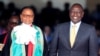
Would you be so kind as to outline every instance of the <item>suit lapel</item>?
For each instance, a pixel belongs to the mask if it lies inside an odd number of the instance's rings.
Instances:
[[[70,48],[70,23],[66,24],[67,27],[64,28],[66,28],[65,35],[66,33],[66,38],[67,42],[65,42],[69,45],[65,45],[69,48]]]
[[[78,43],[78,42],[80,39],[82,35],[84,26],[83,27],[83,23],[81,23],[78,31],[76,37],[75,42],[73,46],[74,49],[75,47]]]

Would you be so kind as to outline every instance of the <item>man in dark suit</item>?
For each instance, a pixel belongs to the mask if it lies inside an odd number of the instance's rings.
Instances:
[[[51,45],[50,52],[50,56],[58,56],[56,55],[61,56],[97,56],[98,50],[97,38],[95,30],[96,29],[92,26],[82,22],[81,19],[83,18],[84,14],[83,8],[80,4],[76,3],[75,5],[74,3],[70,9],[69,13],[71,21],[70,22],[61,24],[57,26],[55,31],[53,39]],[[74,24],[75,26],[75,27],[73,26]]]
[[[5,33],[1,35],[0,36],[0,45],[3,44],[5,46],[0,46],[1,50],[0,48],[0,56],[9,56],[10,52],[11,39],[11,35],[10,37],[11,33],[11,32],[14,26],[15,28],[16,24],[17,26],[19,22],[19,19],[17,15],[12,15],[8,21],[5,31]],[[2,48],[1,49],[1,47],[2,47]]]

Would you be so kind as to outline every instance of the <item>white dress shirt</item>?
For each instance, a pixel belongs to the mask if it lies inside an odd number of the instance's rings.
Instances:
[[[81,21],[75,24],[74,24],[71,20],[70,24],[71,22],[70,27],[70,33],[73,25],[74,26],[75,25],[76,29],[75,27],[75,31],[76,35],[77,35],[81,22]]]

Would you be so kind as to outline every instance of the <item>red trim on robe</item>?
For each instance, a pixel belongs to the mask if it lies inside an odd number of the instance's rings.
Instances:
[[[29,41],[28,48],[28,56],[32,56],[33,55],[33,51],[34,45],[30,42]]]
[[[3,44],[6,44],[7,40],[8,34],[6,34],[3,41]]]

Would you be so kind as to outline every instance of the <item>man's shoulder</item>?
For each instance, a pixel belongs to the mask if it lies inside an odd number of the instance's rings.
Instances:
[[[56,26],[61,27],[67,26],[71,23],[67,22],[66,22],[64,23],[59,24]]]
[[[68,27],[69,27],[70,23],[69,25],[69,22],[64,22],[66,23],[61,23],[55,26],[55,30],[58,30],[56,29],[61,30],[62,30]]]
[[[80,25],[82,25],[86,28],[90,28],[88,29],[93,28],[94,28],[96,27],[90,24],[85,23],[81,22],[83,23]]]

